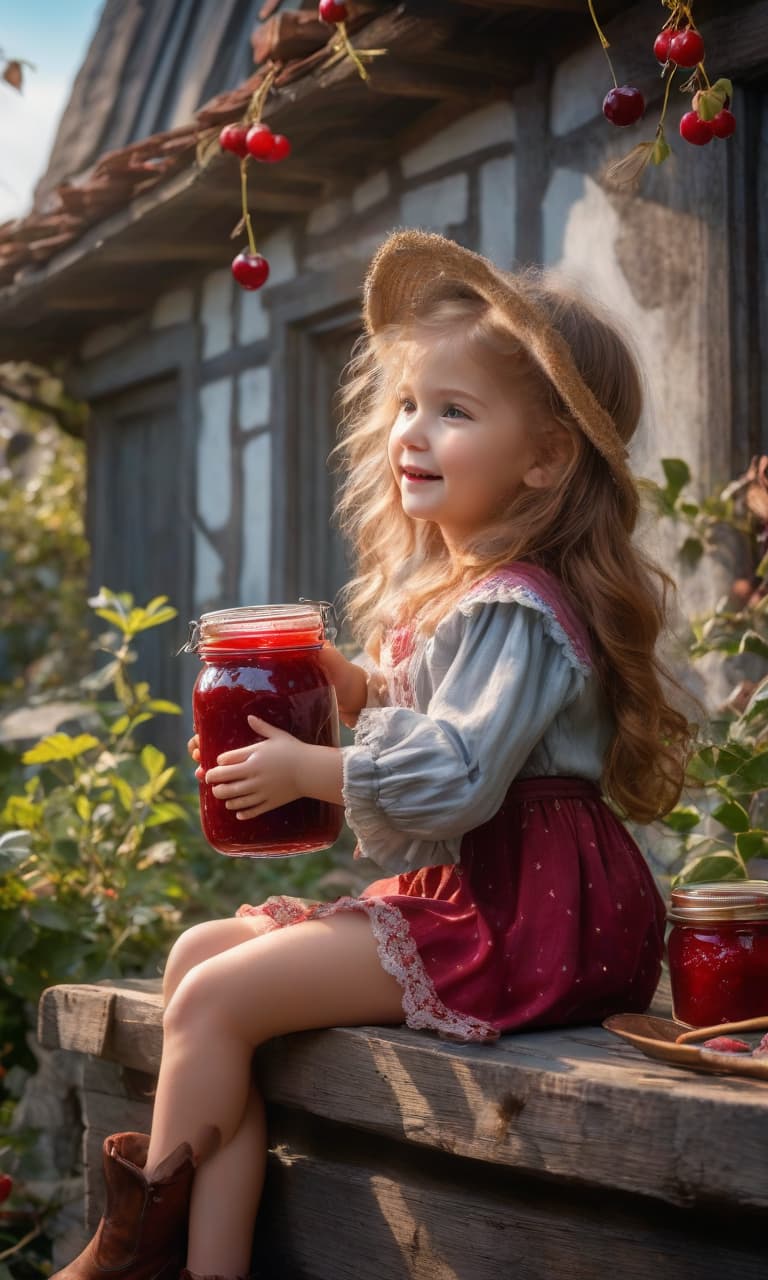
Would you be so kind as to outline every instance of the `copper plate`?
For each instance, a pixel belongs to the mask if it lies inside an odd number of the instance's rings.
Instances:
[[[678,1037],[692,1029],[682,1023],[649,1015],[629,1013],[612,1015],[602,1023],[604,1028],[626,1040],[646,1056],[680,1067],[706,1073],[744,1076],[768,1082],[768,1056],[754,1057],[746,1053],[727,1053],[710,1050],[690,1043],[676,1043]]]

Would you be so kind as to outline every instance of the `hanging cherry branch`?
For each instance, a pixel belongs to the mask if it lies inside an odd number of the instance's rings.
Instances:
[[[680,72],[688,74],[679,85],[680,92],[691,96],[691,104],[679,121],[679,134],[684,141],[695,146],[703,146],[715,139],[727,139],[736,131],[736,120],[729,108],[733,92],[731,81],[723,76],[711,84],[706,70],[704,41],[695,23],[692,0],[661,0],[662,7],[669,13],[653,44],[653,53],[661,66],[664,94],[660,116],[653,139],[638,143],[626,156],[607,168],[606,176],[614,185],[635,188],[649,163],[662,164],[672,152],[665,131],[673,83]],[[593,0],[587,0],[588,8],[609,66],[613,83],[603,102],[603,113],[610,122],[620,128],[636,124],[645,115],[645,103],[642,93],[634,86],[618,84],[609,51],[610,44],[600,26]]]
[[[272,66],[255,92],[241,121],[225,126],[218,135],[218,146],[240,158],[241,217],[231,234],[233,240],[245,231],[249,247],[237,254],[231,265],[232,275],[242,288],[255,291],[264,285],[269,275],[269,262],[257,249],[249,208],[248,193],[248,171],[251,160],[271,164],[285,160],[291,153],[291,143],[285,135],[275,133],[261,120],[265,104],[277,74],[277,68]],[[363,81],[370,79],[366,63],[386,53],[386,49],[355,49],[350,42],[346,26],[348,15],[347,5],[336,0],[319,0],[318,15],[321,21],[337,29],[331,45],[331,56],[325,64],[326,68],[348,57]]]

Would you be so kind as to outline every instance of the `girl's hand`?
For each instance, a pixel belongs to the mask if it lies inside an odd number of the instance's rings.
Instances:
[[[344,718],[354,719],[365,705],[367,698],[367,677],[363,668],[349,661],[330,643],[326,642],[320,652],[319,659],[329,679],[335,688],[340,715]]]
[[[237,818],[243,820],[255,817],[288,803],[306,794],[298,779],[308,745],[287,732],[270,725],[255,716],[248,716],[248,724],[265,740],[223,753],[218,757],[217,766],[207,771],[204,781],[212,786],[213,794],[217,799],[224,800],[226,809],[235,811]]]
[[[198,765],[198,767],[195,772],[195,776],[199,779],[203,779],[203,770],[199,765],[200,759],[199,736],[196,732],[189,740],[187,746],[188,751],[192,758]]]

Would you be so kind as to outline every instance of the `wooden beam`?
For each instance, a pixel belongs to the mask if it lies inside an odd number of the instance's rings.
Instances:
[[[586,10],[586,0],[409,0],[408,8],[416,15],[427,16],[440,13],[444,15],[447,9],[455,11],[469,8],[483,10],[494,13],[513,12],[518,9],[523,9],[555,13],[577,13],[584,14]],[[382,9],[392,9],[392,0],[366,0],[367,8]],[[616,0],[612,0],[612,11],[616,10]]]
[[[473,71],[466,69],[460,72],[453,69],[399,62],[392,57],[382,61],[371,78],[371,88],[373,92],[407,99],[468,100],[480,105],[497,91],[499,86],[498,80],[488,75],[476,64]]]
[[[152,286],[143,291],[126,292],[117,284],[113,290],[105,292],[86,293],[84,286],[81,292],[69,295],[57,295],[46,297],[44,303],[44,310],[50,312],[130,312],[142,310],[157,293],[157,281],[153,279]]]
[[[520,8],[531,9],[544,12],[557,12],[584,13],[586,7],[585,0],[461,0],[463,6],[497,12],[513,10]]]
[[[113,245],[107,243],[97,248],[97,255],[99,260],[117,264],[183,261],[209,263],[221,262],[221,246],[209,241],[197,242],[187,241],[182,237],[177,241],[146,241],[130,244],[117,243]],[[237,209],[233,200],[233,207],[236,215]]]

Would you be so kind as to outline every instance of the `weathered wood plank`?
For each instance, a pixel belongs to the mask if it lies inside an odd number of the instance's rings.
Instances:
[[[85,1209],[85,1229],[89,1236],[95,1230],[104,1207],[104,1190],[102,1174],[102,1153],[104,1140],[112,1134],[125,1131],[149,1132],[152,1112],[152,1102],[150,1096],[136,1097],[136,1088],[126,1083],[126,1073],[116,1064],[99,1060],[90,1060],[85,1063],[84,1078],[84,1108],[83,1161],[87,1171]],[[148,1091],[153,1084],[153,1077],[143,1076],[143,1088]]]
[[[326,1151],[305,1132],[294,1141],[277,1123],[280,1140],[270,1155],[265,1197],[257,1225],[256,1254],[276,1280],[360,1280],[362,1258],[366,1280],[499,1280],[513,1276],[518,1280],[594,1280],[609,1273],[625,1280],[645,1280],[655,1270],[667,1280],[721,1280],[725,1277],[762,1280],[765,1275],[764,1237],[760,1219],[732,1225],[719,1214],[682,1213],[616,1196],[577,1196],[545,1184],[526,1184],[494,1171],[491,1178],[468,1162],[406,1163],[405,1153],[366,1150],[351,1143],[337,1150],[334,1133],[326,1133]]]
[[[768,1208],[768,1089],[756,1081],[694,1075],[644,1058],[598,1027],[512,1035],[492,1047],[448,1045],[409,1030],[360,1027],[296,1034],[268,1043],[257,1052],[257,1067],[267,1100],[372,1133],[531,1174],[553,1176],[578,1184],[620,1189],[683,1206],[707,1200]],[[114,1011],[101,1055],[142,1071],[156,1072],[161,1048],[160,996],[156,985],[134,983],[127,990],[116,983]],[[66,987],[49,989],[42,1000],[40,1037],[45,1045],[79,1049],[94,1042],[84,998],[73,1004]],[[105,987],[90,988],[98,1011],[105,997]],[[621,1139],[622,1161],[617,1167],[616,1137]]]

